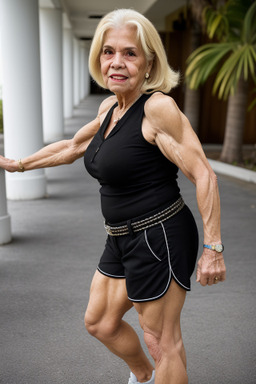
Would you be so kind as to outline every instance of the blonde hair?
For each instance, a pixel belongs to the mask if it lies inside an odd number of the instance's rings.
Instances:
[[[151,93],[155,91],[160,91],[167,93],[178,84],[179,77],[179,73],[172,70],[168,63],[165,51],[160,37],[157,31],[151,22],[145,17],[137,11],[130,9],[120,9],[113,11],[104,16],[97,26],[91,46],[89,57],[89,66],[90,74],[101,87],[106,88],[105,84],[102,77],[100,67],[100,57],[102,50],[104,35],[109,28],[119,28],[128,25],[135,26],[137,30],[137,36],[143,50],[148,63],[153,62],[149,78],[143,84],[141,90],[142,93]]]

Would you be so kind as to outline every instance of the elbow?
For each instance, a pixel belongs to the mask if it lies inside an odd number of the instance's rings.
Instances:
[[[211,167],[205,167],[202,171],[201,169],[200,175],[196,180],[196,185],[201,184],[210,186],[214,189],[218,188],[218,180],[217,176]]]
[[[80,156],[78,156],[76,152],[71,152],[67,157],[65,163],[69,165],[74,163]]]
[[[65,163],[68,164],[72,164],[80,157],[81,157],[79,150],[79,148],[75,144],[72,139],[68,144],[66,156],[66,160]]]
[[[69,165],[74,163],[75,159],[70,157],[66,160],[65,164]]]
[[[76,153],[72,148],[67,155],[66,162],[66,164],[73,164],[77,158]]]
[[[216,188],[218,187],[218,180],[217,176],[213,170],[211,169],[213,168],[210,168],[209,173],[209,178],[211,181],[212,185]]]

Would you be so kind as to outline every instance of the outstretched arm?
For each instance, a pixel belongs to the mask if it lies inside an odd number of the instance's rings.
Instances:
[[[70,164],[83,155],[91,140],[99,128],[100,123],[98,116],[97,118],[79,130],[73,138],[69,140],[64,140],[48,145],[37,152],[23,159],[21,163],[17,160],[13,160],[0,156],[0,167],[10,172],[21,172],[21,164],[22,164],[25,171],[41,168],[52,167],[64,164]]]
[[[70,164],[79,158],[82,157],[92,139],[100,127],[100,123],[109,107],[113,104],[113,96],[103,101],[100,107],[98,116],[92,121],[84,126],[76,133],[72,139],[68,140],[63,140],[46,146],[35,153],[23,159],[21,164],[18,160],[13,160],[0,156],[0,168],[4,169],[9,172],[22,172],[22,165],[25,171],[41,168],[52,167],[64,164]]]
[[[202,149],[201,145],[188,120],[181,112],[171,98],[160,94],[156,94],[149,99],[145,107],[146,118],[148,119],[148,127],[151,127],[151,140],[152,144],[156,144],[165,156],[179,167],[184,174],[195,184],[196,190],[198,207],[203,220],[204,236],[204,243],[214,245],[221,243],[220,222],[220,202],[217,181],[217,177],[210,166]],[[197,279],[202,285],[213,284],[215,275],[221,278],[219,280],[225,280],[226,274],[226,270],[222,254],[212,250],[204,248],[202,256],[199,260],[197,271]]]

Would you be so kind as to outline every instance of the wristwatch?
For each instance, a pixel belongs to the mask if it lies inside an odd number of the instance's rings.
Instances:
[[[204,244],[203,247],[206,248],[213,250],[219,253],[220,253],[224,251],[224,246],[223,244],[209,245]]]

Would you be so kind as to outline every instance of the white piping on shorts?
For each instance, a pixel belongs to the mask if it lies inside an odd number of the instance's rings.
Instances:
[[[126,277],[125,275],[121,275],[121,276],[109,274],[103,271],[98,267],[97,266],[97,270],[104,275],[109,276],[107,277],[118,278],[126,278]]]
[[[161,223],[163,230],[165,238],[167,248],[168,252],[168,258],[170,270],[171,274],[173,275],[175,279],[181,286],[187,290],[189,290],[191,289],[187,287],[180,282],[175,275],[172,269],[170,257],[170,255],[167,239],[166,232],[164,226],[164,225],[161,221]]]
[[[149,249],[153,255],[157,260],[161,262],[162,260],[155,254],[150,246],[149,242],[148,241],[146,229],[144,231],[144,235],[146,243]]]
[[[167,251],[168,256],[169,272],[169,276],[168,281],[166,287],[161,294],[157,295],[157,296],[145,299],[133,299],[128,296],[129,300],[133,301],[134,302],[144,302],[153,300],[157,299],[161,297],[165,294],[169,287],[172,275],[173,275],[174,279],[184,288],[187,290],[191,290],[180,282],[175,275],[172,269],[170,257],[170,252],[168,244],[166,232],[164,226],[165,225],[161,222],[159,223],[161,224],[163,231],[165,240]],[[150,246],[149,248],[150,250],[156,258],[160,261],[161,261],[154,253],[151,248]],[[147,239],[146,241],[148,246],[149,246]],[[146,231],[145,229],[144,232]],[[145,238],[146,239],[146,235]]]

